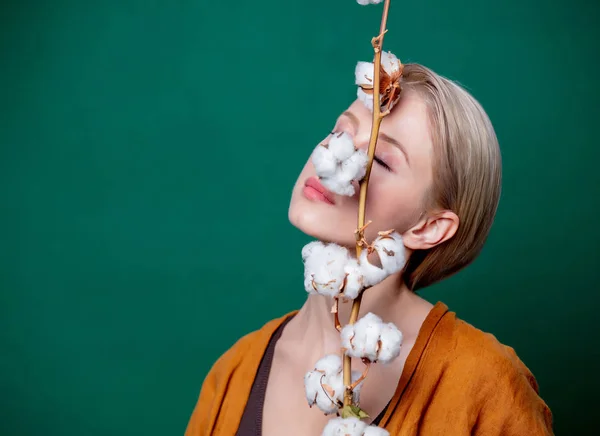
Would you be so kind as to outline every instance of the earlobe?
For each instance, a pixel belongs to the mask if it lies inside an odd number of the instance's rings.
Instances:
[[[403,236],[404,245],[411,250],[425,250],[436,246],[452,238],[458,229],[459,225],[459,218],[453,211],[442,211],[430,216],[426,217],[406,232]]]

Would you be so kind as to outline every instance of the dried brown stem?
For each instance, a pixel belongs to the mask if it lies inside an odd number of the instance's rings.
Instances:
[[[334,313],[334,323],[335,327],[338,332],[341,332],[342,328],[339,318],[339,298],[335,297],[337,298],[334,298],[334,304],[332,308],[332,312]]]
[[[374,157],[381,121],[389,112],[381,113],[380,100],[380,80],[381,54],[390,4],[390,0],[385,0],[379,35],[375,38],[373,38],[372,43],[375,55],[374,63],[373,100],[373,117],[370,140],[368,150],[368,161],[365,176],[360,184],[360,189],[358,219],[358,228],[361,229],[365,226],[366,202],[368,185]],[[343,357],[343,373],[345,386],[351,386],[351,358],[345,354]],[[361,293],[353,302],[349,323],[351,325],[355,323],[358,318],[362,297]],[[344,392],[344,406],[352,405],[352,390],[348,389]],[[362,246],[357,240],[356,249],[357,258],[361,256]]]
[[[363,359],[363,363],[366,365],[364,370],[360,377],[349,386],[348,389],[351,392],[365,379],[369,371],[371,364],[371,362],[365,359]]]

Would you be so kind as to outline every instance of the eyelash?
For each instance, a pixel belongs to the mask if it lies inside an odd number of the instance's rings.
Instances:
[[[374,156],[374,161],[382,167],[387,171],[391,172],[391,168],[382,160],[376,156]],[[335,130],[330,132],[331,136],[337,133]]]

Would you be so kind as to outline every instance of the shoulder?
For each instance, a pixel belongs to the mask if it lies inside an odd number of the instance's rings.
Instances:
[[[442,325],[450,336],[448,355],[451,365],[459,367],[467,371],[475,378],[484,378],[487,383],[494,384],[503,381],[519,381],[528,385],[535,391],[539,391],[537,382],[529,369],[520,359],[513,348],[502,343],[492,334],[481,330],[463,320],[459,319],[453,312],[449,312]]]
[[[207,379],[211,377],[225,376],[236,369],[242,362],[247,363],[252,360],[260,361],[272,335],[285,320],[296,312],[292,312],[283,316],[270,320],[258,329],[246,334],[236,341],[225,353],[221,355],[213,365],[207,376]]]
[[[250,391],[254,376],[267,346],[272,335],[291,313],[282,317],[269,321],[260,328],[247,334],[238,340],[215,362],[202,383],[199,396],[187,426],[185,435],[199,435],[210,434],[224,403],[228,401],[231,410],[242,411],[247,397]],[[227,395],[233,385],[232,395]]]
[[[551,434],[552,416],[548,407],[539,394],[539,386],[532,372],[518,356],[513,348],[502,343],[492,334],[483,331],[460,319],[452,312],[447,312],[438,327],[445,343],[441,346],[445,355],[444,371],[446,376],[460,382],[460,392],[464,393],[474,412],[477,411],[477,425],[486,430],[482,434],[496,434],[494,430],[502,429],[501,434],[517,434],[520,429],[530,428],[530,434]],[[438,348],[437,352],[443,351]]]

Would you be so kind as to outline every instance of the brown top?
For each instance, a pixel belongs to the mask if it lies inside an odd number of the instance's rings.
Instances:
[[[438,302],[425,319],[414,345],[408,356],[396,390],[379,424],[391,433],[406,436],[447,434],[455,436],[464,435],[531,436],[552,435],[552,414],[538,394],[538,386],[532,374],[516,355],[513,349],[498,342],[494,336],[483,332],[461,320],[442,303]],[[230,436],[236,434],[250,395],[258,369],[272,336],[295,311],[285,316],[271,321],[260,329],[243,337],[216,362],[204,381],[198,401],[186,429],[186,436]]]

